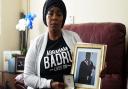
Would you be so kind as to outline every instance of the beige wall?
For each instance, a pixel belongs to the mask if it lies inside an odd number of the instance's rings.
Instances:
[[[27,12],[29,12],[29,9],[30,9],[30,2],[31,0],[21,0],[21,10],[23,12],[26,14]],[[32,0],[33,1],[33,0]]]
[[[0,37],[1,35],[1,17],[0,19]],[[2,3],[1,5],[1,0],[0,1],[0,18],[1,16],[1,7]]]
[[[0,1],[0,42],[1,40],[1,7],[2,3],[1,5],[1,0]],[[1,72],[0,75],[0,85],[2,81],[1,80]],[[1,41],[0,43],[0,51],[1,49]],[[2,62],[0,58],[0,64]],[[0,68],[1,70],[1,65]],[[1,54],[0,56],[1,58]]]
[[[2,65],[2,59],[3,55],[2,54],[4,50],[17,50],[19,47],[19,35],[18,37],[19,32],[17,31],[16,31],[15,27],[18,21],[19,17],[20,10],[21,6],[20,3],[21,5],[21,0],[0,0],[1,2],[1,6],[0,4],[1,8],[1,13],[0,17],[1,21],[1,25],[0,32],[1,32],[0,37],[0,71],[2,68],[3,63]]]

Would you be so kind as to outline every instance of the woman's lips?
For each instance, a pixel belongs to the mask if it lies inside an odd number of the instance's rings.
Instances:
[[[54,23],[50,25],[53,27],[57,27],[59,25],[55,23]]]

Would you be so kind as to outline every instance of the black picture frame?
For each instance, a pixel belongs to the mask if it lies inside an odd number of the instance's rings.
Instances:
[[[15,72],[17,73],[25,71],[24,70],[25,57],[24,55],[17,55],[15,59]]]

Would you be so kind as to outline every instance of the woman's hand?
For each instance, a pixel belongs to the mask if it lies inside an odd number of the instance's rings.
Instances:
[[[100,74],[100,77],[103,78],[105,77],[105,74],[107,74],[107,66],[106,61],[104,65],[104,66]]]
[[[65,83],[59,82],[52,81],[51,84],[51,88],[54,89],[64,89],[64,84]]]

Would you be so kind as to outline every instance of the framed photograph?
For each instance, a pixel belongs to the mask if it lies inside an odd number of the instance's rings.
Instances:
[[[15,68],[16,72],[23,72],[24,71],[24,67],[25,57],[24,55],[18,55],[17,57],[16,55],[15,62]]]
[[[78,43],[77,45],[76,43],[75,49],[73,64],[72,68],[71,73],[74,74],[74,79],[75,85],[77,88],[88,89],[100,89],[100,84],[101,80],[99,76],[100,73],[104,66],[104,64],[106,53],[106,47],[108,46],[100,44],[82,43]]]
[[[64,75],[63,79],[64,77],[64,84],[66,85],[65,89],[75,89],[74,77],[73,74],[69,74],[71,75]]]

